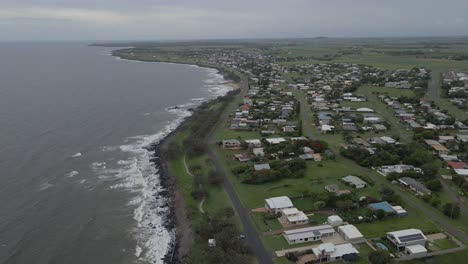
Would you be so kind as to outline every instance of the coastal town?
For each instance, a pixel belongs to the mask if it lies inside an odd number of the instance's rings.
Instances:
[[[198,156],[190,154],[197,143],[172,145],[180,150],[175,159],[182,157],[186,172],[197,171],[200,175],[195,184],[188,184],[193,206],[190,210],[192,216],[199,214],[210,220],[200,220],[201,225],[210,225],[214,220],[209,216],[210,206],[224,199],[229,201],[223,204],[231,207],[239,219],[233,222],[240,228],[236,239],[251,248],[236,251],[238,255],[255,255],[242,261],[256,263],[324,263],[329,262],[378,263],[440,261],[447,256],[466,256],[468,207],[466,195],[468,191],[468,113],[465,108],[468,91],[468,74],[462,70],[434,71],[431,67],[412,65],[405,67],[382,67],[365,63],[322,61],[309,63],[301,57],[294,58],[294,50],[285,45],[283,53],[261,44],[259,48],[245,47],[241,48],[219,47],[172,50],[137,48],[120,50],[117,55],[129,59],[181,62],[219,69],[240,87],[229,95],[230,102],[207,107],[222,109],[199,141],[207,145]],[[196,233],[200,257],[209,263],[237,263],[222,260],[234,250],[222,234],[200,228]],[[186,165],[187,158],[195,163]],[[356,52],[354,45],[349,52]]]

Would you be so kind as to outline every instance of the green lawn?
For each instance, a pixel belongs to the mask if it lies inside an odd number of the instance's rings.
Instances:
[[[418,212],[413,211],[409,211],[407,216],[398,218],[390,217],[384,220],[377,220],[371,223],[367,223],[357,224],[356,226],[367,239],[374,238],[386,236],[386,232],[388,232],[410,228],[414,228],[421,229],[424,233],[435,232],[441,231],[440,230],[437,225],[427,218],[422,217]]]
[[[360,259],[359,257],[358,261],[352,263],[361,264],[367,264],[368,262],[368,260],[367,259],[369,254],[373,251],[367,244],[363,243],[355,245],[354,245],[359,252]]]
[[[457,264],[466,263],[466,262],[468,258],[468,249],[462,250],[464,251],[449,254],[445,254],[433,257],[430,261],[429,263],[433,263],[442,264]],[[411,261],[406,261],[403,263],[414,264],[419,264],[428,263],[424,260],[409,260]]]
[[[279,181],[268,183],[255,185],[251,184],[243,184],[232,174],[231,169],[242,164],[237,161],[232,159],[233,151],[227,150],[214,146],[214,150],[227,170],[228,175],[231,179],[234,186],[243,204],[248,208],[255,208],[264,206],[264,199],[277,196],[302,197],[305,191],[312,192],[319,192],[323,191],[325,186],[329,184],[337,184],[344,189],[352,189],[341,183],[340,178],[349,175],[364,175],[363,169],[350,161],[340,158],[335,161],[329,160],[321,162],[308,161],[305,176],[301,179],[284,179]],[[375,189],[370,187],[356,191],[356,195],[377,195]],[[311,209],[310,204],[299,203],[298,209],[308,211]],[[317,166],[320,164],[324,165],[321,167]],[[317,201],[310,201],[311,204]]]
[[[273,218],[268,218],[266,213],[251,213],[251,218],[256,227],[258,231],[263,232],[282,229],[282,225],[280,223],[277,218],[271,219]]]
[[[432,251],[449,249],[450,248],[454,248],[458,246],[453,240],[449,239],[437,239],[439,240],[435,240],[433,243],[429,243],[429,249]]]
[[[218,131],[214,137],[216,141],[219,141],[227,139],[239,139],[243,140],[252,139],[258,139],[262,138],[262,137],[259,132],[255,131],[251,131],[233,130],[227,128],[223,128]]]

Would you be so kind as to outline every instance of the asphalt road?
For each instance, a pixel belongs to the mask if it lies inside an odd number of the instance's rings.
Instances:
[[[224,187],[239,218],[242,225],[246,243],[249,245],[259,264],[273,264],[272,256],[264,247],[259,237],[259,234],[251,221],[249,208],[244,208],[232,184],[227,176],[224,166],[221,165],[216,155],[209,146],[214,144],[214,138],[215,132],[222,128],[223,125],[227,122],[230,113],[234,112],[237,107],[237,101],[233,101],[228,106],[224,112],[223,112],[211,131],[207,136],[205,144],[206,152],[216,168],[216,171],[224,176]],[[241,91],[240,94],[240,98],[247,94],[248,90],[247,80],[242,80],[240,86]]]
[[[431,79],[428,84],[428,89],[427,93],[430,99],[436,102],[440,101],[439,100],[439,94],[437,90],[437,87],[435,77],[435,75],[432,71],[430,75],[431,77]]]
[[[468,208],[464,201],[449,185],[439,174],[438,178],[442,185],[444,190],[448,195],[452,201],[452,202],[460,204],[459,205],[461,210],[461,214],[466,217],[468,216]]]

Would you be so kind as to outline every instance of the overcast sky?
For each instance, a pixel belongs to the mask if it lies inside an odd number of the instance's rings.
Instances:
[[[178,39],[245,38],[310,37],[324,36],[331,37],[371,37],[394,36],[468,36],[468,0],[287,0],[127,0],[0,0],[0,41],[29,40],[155,40]]]

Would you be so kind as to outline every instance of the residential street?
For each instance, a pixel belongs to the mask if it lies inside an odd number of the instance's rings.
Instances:
[[[244,208],[232,184],[227,176],[225,169],[220,163],[215,154],[210,147],[214,144],[214,135],[227,121],[230,113],[231,113],[237,108],[237,101],[233,101],[222,114],[207,137],[205,142],[206,152],[212,161],[218,173],[221,173],[224,177],[224,187],[238,216],[243,227],[243,230],[247,244],[249,245],[259,264],[273,264],[272,256],[264,247],[259,237],[259,235],[249,216],[250,211],[248,208]],[[237,98],[242,98],[247,92],[248,88],[246,80],[242,80],[239,88],[241,89],[240,96]]]
[[[430,75],[431,76],[431,80],[429,82],[428,87],[428,91],[427,93],[430,99],[436,102],[436,103],[439,102],[439,94],[437,90],[437,87],[435,77],[435,75],[432,71]]]

